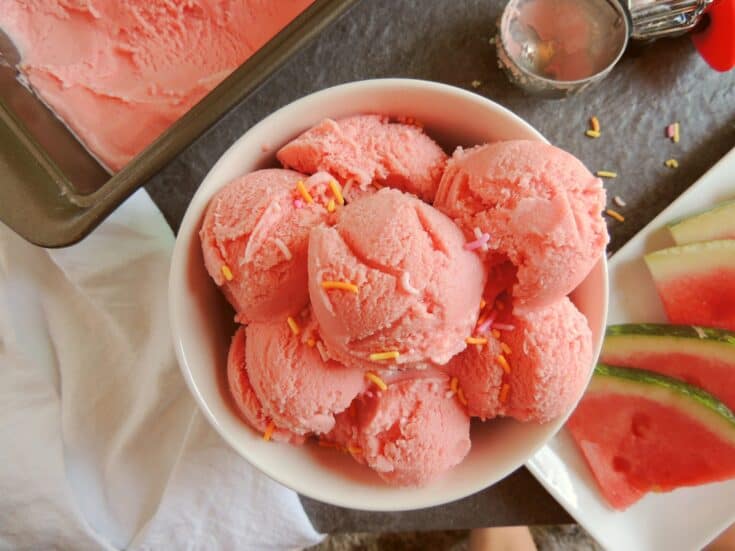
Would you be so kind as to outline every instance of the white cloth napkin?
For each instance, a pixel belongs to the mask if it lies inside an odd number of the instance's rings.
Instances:
[[[141,189],[83,242],[62,250],[47,250],[30,245],[0,224],[0,548],[38,549],[294,549],[317,543],[322,538],[312,527],[295,493],[266,478],[231,450],[201,416],[176,366],[168,325],[166,290],[173,235],[147,194]]]

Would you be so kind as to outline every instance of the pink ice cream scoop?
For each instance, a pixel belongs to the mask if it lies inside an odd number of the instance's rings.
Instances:
[[[429,202],[433,201],[447,158],[443,150],[417,126],[390,121],[388,117],[377,115],[359,115],[336,120],[326,119],[305,132],[278,151],[277,156],[284,166],[306,173],[325,171],[335,175],[345,187],[347,197],[359,192],[350,189],[354,186],[365,192],[371,184],[393,187],[412,193]]]
[[[605,194],[600,180],[590,173],[578,159],[561,149],[537,141],[506,141],[479,146],[468,150],[458,149],[448,163],[434,205],[455,220],[472,239],[482,236],[488,249],[497,256],[509,259],[517,268],[517,281],[512,292],[517,306],[530,308],[547,305],[568,294],[584,279],[603,252],[608,240],[606,226],[601,214],[605,204]]]
[[[308,302],[307,248],[309,232],[316,225],[327,220],[328,214],[324,206],[324,196],[327,184],[312,187],[313,203],[306,203],[296,191],[297,183],[308,179],[299,173],[280,169],[267,169],[253,172],[235,180],[219,191],[212,199],[208,207],[200,233],[204,261],[209,274],[220,287],[237,312],[236,319],[243,323],[276,319],[285,320],[288,315],[300,311]]]
[[[245,327],[240,327],[233,337],[228,355],[227,368],[228,382],[231,394],[240,413],[251,427],[261,433],[266,434],[266,431],[270,432],[269,426],[272,421],[263,410],[262,406],[251,385],[246,366],[246,336]],[[280,427],[275,427],[269,437],[274,440],[299,444],[304,443],[304,438]]]
[[[393,189],[383,189],[346,207],[338,213],[336,226],[321,225],[311,231],[309,246],[309,290],[313,311],[329,354],[342,363],[369,369],[400,367],[423,367],[431,363],[441,365],[466,347],[465,341],[475,324],[485,280],[485,271],[478,255],[464,249],[465,239],[460,229],[447,217],[432,207],[414,197]]]
[[[334,415],[346,409],[357,395],[366,389],[367,385],[361,370],[344,366],[330,360],[324,361],[313,342],[318,336],[310,320],[298,317],[266,323],[252,323],[247,328],[247,363],[248,373],[253,389],[263,405],[263,409],[279,427],[285,427],[297,434],[326,433],[332,430],[335,422]]]
[[[352,445],[358,460],[366,462],[384,480],[394,485],[415,486],[426,484],[462,461],[470,449],[469,418],[463,407],[456,398],[449,396],[449,379],[443,375],[409,379],[389,385],[386,391],[367,394],[358,400],[355,425],[357,437]]]
[[[513,353],[507,357],[511,368],[509,379],[510,389],[507,397],[506,414],[522,421],[546,422],[564,413],[582,393],[592,368],[593,350],[591,331],[586,319],[566,296],[545,308],[521,313],[512,319],[513,330],[501,332],[501,338]]]

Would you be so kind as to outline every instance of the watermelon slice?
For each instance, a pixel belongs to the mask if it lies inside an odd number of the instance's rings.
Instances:
[[[667,315],[671,323],[700,325],[735,330],[735,240],[719,240],[700,243],[695,243],[663,249],[646,255],[645,259],[653,278]]]
[[[605,498],[614,509],[625,509],[649,491],[669,491],[679,487],[703,484],[735,477],[735,414],[713,396],[700,389],[674,379],[643,370],[614,367],[599,363],[585,396],[567,423],[567,427],[591,470]]]
[[[692,326],[657,324],[623,324],[608,326],[600,357],[603,363],[617,366],[644,369],[672,377],[701,388],[714,395],[735,412],[735,333],[730,331]]]
[[[726,239],[735,239],[735,201],[730,201],[718,205],[706,211],[671,222],[667,226],[676,244],[680,245],[697,242]]]

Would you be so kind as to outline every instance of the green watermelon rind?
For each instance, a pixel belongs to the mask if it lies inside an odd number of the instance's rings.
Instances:
[[[694,339],[731,345],[735,345],[735,332],[722,329],[690,325],[659,324],[651,323],[614,324],[607,327],[605,335],[606,339],[620,337],[658,337],[678,339]]]
[[[735,445],[735,414],[714,396],[703,390],[676,379],[645,370],[619,367],[599,363],[595,368],[594,375],[587,391],[588,394],[607,393],[614,393],[631,396],[640,396],[680,410],[697,420],[721,438]]]

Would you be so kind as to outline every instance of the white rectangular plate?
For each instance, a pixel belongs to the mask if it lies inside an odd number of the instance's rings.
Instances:
[[[563,429],[550,443],[539,451],[527,464],[530,471],[567,511],[606,549],[626,551],[648,550],[689,551],[700,549],[735,520],[735,480],[676,490],[668,493],[649,494],[624,512],[617,512],[606,504],[581,456],[567,432]],[[610,286],[609,324],[632,322],[667,322],[663,310],[643,257],[645,253],[674,245],[664,225],[675,219],[710,207],[722,201],[735,198],[735,147],[711,169],[613,256],[609,264]]]

